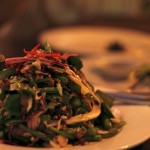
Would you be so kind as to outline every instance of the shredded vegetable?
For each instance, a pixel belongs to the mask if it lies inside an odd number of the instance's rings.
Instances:
[[[77,56],[77,54],[66,54],[62,55],[59,53],[44,53],[44,51],[39,51],[38,49],[40,46],[40,44],[38,44],[30,51],[28,51],[24,49],[24,51],[23,49],[24,53],[32,55],[38,57],[50,57],[57,58],[61,58],[65,59],[71,56]]]
[[[6,144],[19,145],[33,147],[64,147],[68,144],[76,145],[94,141],[96,142],[109,137],[116,135],[125,122],[115,117],[112,113],[110,108],[113,104],[114,99],[99,90],[95,91],[92,85],[87,80],[82,72],[83,64],[77,54],[62,54],[50,51],[40,48],[40,44],[37,44],[31,51],[23,50],[26,55],[23,57],[11,58],[7,58],[3,60],[4,67],[0,69],[0,144]]]

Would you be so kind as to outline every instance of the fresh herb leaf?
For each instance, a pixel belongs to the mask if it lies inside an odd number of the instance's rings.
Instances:
[[[96,93],[97,96],[101,98],[108,107],[112,107],[112,106],[114,102],[114,98],[103,92],[99,90],[97,90]]]
[[[67,59],[69,65],[75,66],[74,67],[78,70],[80,70],[83,66],[82,62],[79,57],[71,56]]]
[[[5,100],[4,104],[4,108],[8,111],[11,116],[19,116],[20,115],[21,107],[21,99],[20,101],[21,95],[19,94],[10,94],[12,95],[8,95]]]

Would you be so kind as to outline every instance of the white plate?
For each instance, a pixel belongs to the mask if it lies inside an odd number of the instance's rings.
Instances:
[[[110,43],[114,42],[118,42],[124,45],[128,52],[129,51],[136,51],[136,55],[140,56],[143,52],[137,50],[143,49],[146,51],[148,51],[150,47],[150,35],[142,32],[125,29],[108,27],[88,26],[77,26],[75,27],[65,27],[46,30],[39,35],[39,40],[41,43],[45,43],[46,39],[50,42],[51,46],[58,50],[62,52],[71,52],[81,54],[100,55],[104,52],[105,54],[107,48]]]
[[[82,70],[84,73],[87,79],[91,84],[96,85],[101,85],[99,86],[103,87],[116,90],[126,91],[129,87],[131,84],[131,82],[127,79],[122,79],[117,81],[115,78],[119,79],[120,78],[127,78],[128,76],[129,71],[131,71],[132,67],[133,65],[134,67],[134,63],[132,64],[131,62],[131,65],[129,60],[128,63],[130,64],[126,64],[124,67],[120,68],[119,67],[111,68],[108,67],[103,65],[103,59],[89,58],[84,58],[82,59],[83,63],[83,67],[84,66]],[[110,63],[112,59],[110,57],[109,61]],[[115,61],[117,62],[117,58]],[[121,61],[124,62],[126,61]],[[120,64],[120,61],[119,62]]]
[[[124,149],[128,149],[140,144],[150,138],[150,107],[146,106],[130,105],[123,105],[121,106],[117,106],[113,107],[116,108],[120,111],[123,118],[127,123],[123,128],[120,133],[113,137],[108,139],[82,146],[78,146],[62,148],[52,148],[51,150],[95,150],[111,150]],[[37,150],[37,148],[33,148],[21,147],[7,145],[1,144],[0,146],[0,150]],[[38,148],[38,150],[50,150],[50,148]]]

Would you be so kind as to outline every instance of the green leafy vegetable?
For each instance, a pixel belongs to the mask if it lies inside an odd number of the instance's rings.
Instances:
[[[114,98],[103,92],[99,90],[96,91],[97,96],[99,96],[104,102],[108,107],[112,107],[114,102]]]
[[[95,92],[93,85],[89,84],[83,73],[81,71],[83,64],[76,54],[62,54],[53,52],[50,48],[49,44],[46,45],[44,49],[39,48],[41,44],[38,44],[30,51],[23,49],[26,54],[26,57],[8,58],[2,61],[6,68],[0,70],[0,139],[7,142],[7,143],[29,147],[63,147],[69,144],[84,144],[88,142],[95,142],[115,135],[119,132],[120,128],[124,126],[125,122],[117,119],[112,113],[110,108],[113,104],[113,98],[98,90]],[[102,129],[105,130],[106,134],[100,134],[98,131]]]
[[[80,70],[83,66],[82,61],[78,58],[80,57],[70,56],[67,60],[69,65],[75,66],[74,67],[78,70]]]
[[[9,113],[9,115],[14,116],[20,116],[21,110],[21,102],[20,98],[21,100],[21,95],[19,94],[10,94],[12,95],[8,95],[5,100],[4,103],[4,107]]]

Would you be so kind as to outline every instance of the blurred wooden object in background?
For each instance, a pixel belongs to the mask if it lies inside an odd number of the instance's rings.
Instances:
[[[92,25],[107,26],[127,28],[131,28],[131,29],[144,31],[150,33],[150,0],[91,0],[62,0],[45,0],[39,1],[35,0],[29,1],[31,0],[12,0],[14,1],[6,0],[1,0],[0,3],[0,53],[5,53],[7,56],[6,50],[9,50],[9,53],[12,57],[15,53],[13,52],[18,49],[17,54],[21,56],[22,52],[21,49],[25,47],[28,48],[32,48],[37,42],[37,38],[39,33],[46,29],[58,27],[62,26],[83,25]]]

